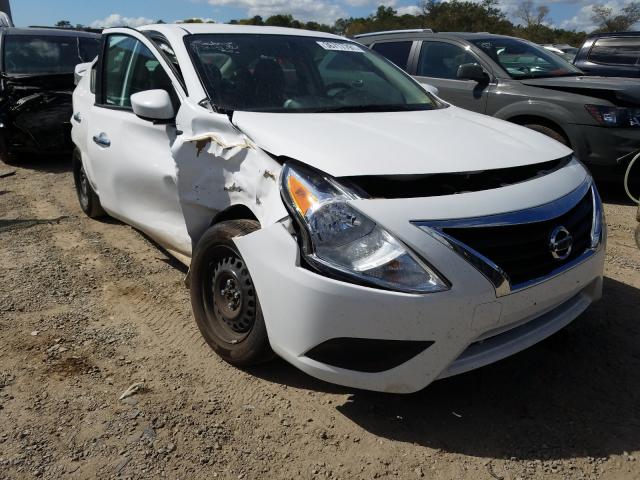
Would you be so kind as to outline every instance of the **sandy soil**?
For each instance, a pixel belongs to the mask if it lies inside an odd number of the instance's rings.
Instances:
[[[614,192],[605,192],[609,236],[604,299],[558,335],[514,357],[477,371],[435,383],[418,394],[403,397],[350,390],[316,381],[280,361],[243,372],[224,363],[204,345],[191,316],[187,290],[183,286],[185,269],[133,229],[115,221],[91,221],[79,211],[67,162],[45,160],[13,166],[0,164],[0,175],[16,171],[0,181],[0,478],[216,478],[243,479],[315,478],[542,479],[640,479],[640,253],[633,240],[635,209]],[[124,401],[117,400],[123,391],[141,381],[145,389]]]

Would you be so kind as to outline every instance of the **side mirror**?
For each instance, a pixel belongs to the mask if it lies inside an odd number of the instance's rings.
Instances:
[[[475,81],[479,83],[487,83],[489,79],[488,75],[480,65],[473,63],[469,63],[467,64],[463,64],[458,67],[456,78],[460,80],[471,80]]]
[[[133,111],[137,116],[145,120],[160,122],[166,122],[175,118],[175,113],[169,93],[164,90],[159,89],[144,91],[131,95],[131,103]]]
[[[429,93],[434,94],[432,95],[438,96],[439,91],[438,88],[430,84],[420,82],[420,84],[423,88],[425,90]]]

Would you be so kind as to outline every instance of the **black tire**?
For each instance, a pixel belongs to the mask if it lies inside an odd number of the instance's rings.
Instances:
[[[80,152],[76,149],[73,154],[72,163],[75,187],[79,203],[82,210],[89,218],[97,218],[107,215],[102,207],[98,196],[93,189],[85,173]]]
[[[259,229],[259,223],[254,220],[233,220],[220,223],[212,227],[205,233],[196,246],[190,267],[190,293],[193,312],[198,327],[206,341],[217,354],[230,364],[243,367],[263,363],[272,359],[274,355],[270,347],[261,307],[249,272],[233,241],[234,237],[243,236]]]
[[[552,128],[544,125],[536,124],[525,124],[524,126],[528,128],[548,136],[570,148],[571,148],[570,142],[568,140],[563,134]]]

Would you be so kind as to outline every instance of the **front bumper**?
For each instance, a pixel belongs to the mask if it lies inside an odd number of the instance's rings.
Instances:
[[[604,249],[600,249],[572,268],[544,282],[509,295],[497,297],[494,285],[465,259],[410,223],[428,211],[438,212],[451,218],[496,213],[496,205],[515,210],[545,203],[544,195],[556,199],[572,185],[578,186],[585,178],[584,170],[576,164],[563,172],[531,181],[530,189],[514,186],[488,191],[421,199],[357,201],[354,205],[393,233],[426,258],[451,281],[452,289],[424,296],[381,290],[343,282],[323,276],[301,267],[297,242],[283,224],[276,224],[235,240],[249,268],[257,290],[272,348],[280,356],[308,374],[333,383],[370,390],[400,393],[410,393],[420,390],[436,379],[464,372],[494,362],[532,345],[567,325],[601,296]],[[429,346],[407,361],[387,370],[370,372],[333,366],[310,358],[307,353],[327,341],[352,338],[417,342],[423,342]]]
[[[629,161],[634,153],[640,152],[640,128],[635,127],[625,128],[616,128],[588,125],[571,125],[571,132],[568,132],[570,136],[577,155],[582,161],[592,166],[608,168],[622,166]]]

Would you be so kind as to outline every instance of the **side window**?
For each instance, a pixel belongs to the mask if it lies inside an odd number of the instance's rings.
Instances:
[[[173,95],[173,88],[169,78],[157,59],[147,47],[135,38],[123,35],[111,35],[108,40],[103,69],[103,104],[111,106],[131,108],[130,96],[141,91],[156,89],[164,89]]]
[[[3,41],[4,67],[5,73],[14,74],[49,74],[72,73],[76,65],[81,62],[78,49],[78,38],[73,36],[21,35],[3,35]]]
[[[372,49],[385,57],[399,67],[406,70],[410,52],[413,42],[411,41],[398,41],[396,42],[389,42],[377,43],[373,45]]]
[[[442,42],[437,42],[425,41],[422,46],[418,63],[417,72],[417,76],[422,76],[447,79],[456,79],[459,65],[470,63],[478,64],[477,59],[470,53],[460,46]]]
[[[640,37],[615,37],[611,38],[603,38],[596,40],[589,53],[588,60],[595,63],[618,65],[625,65],[632,66],[638,63],[640,56]]]

